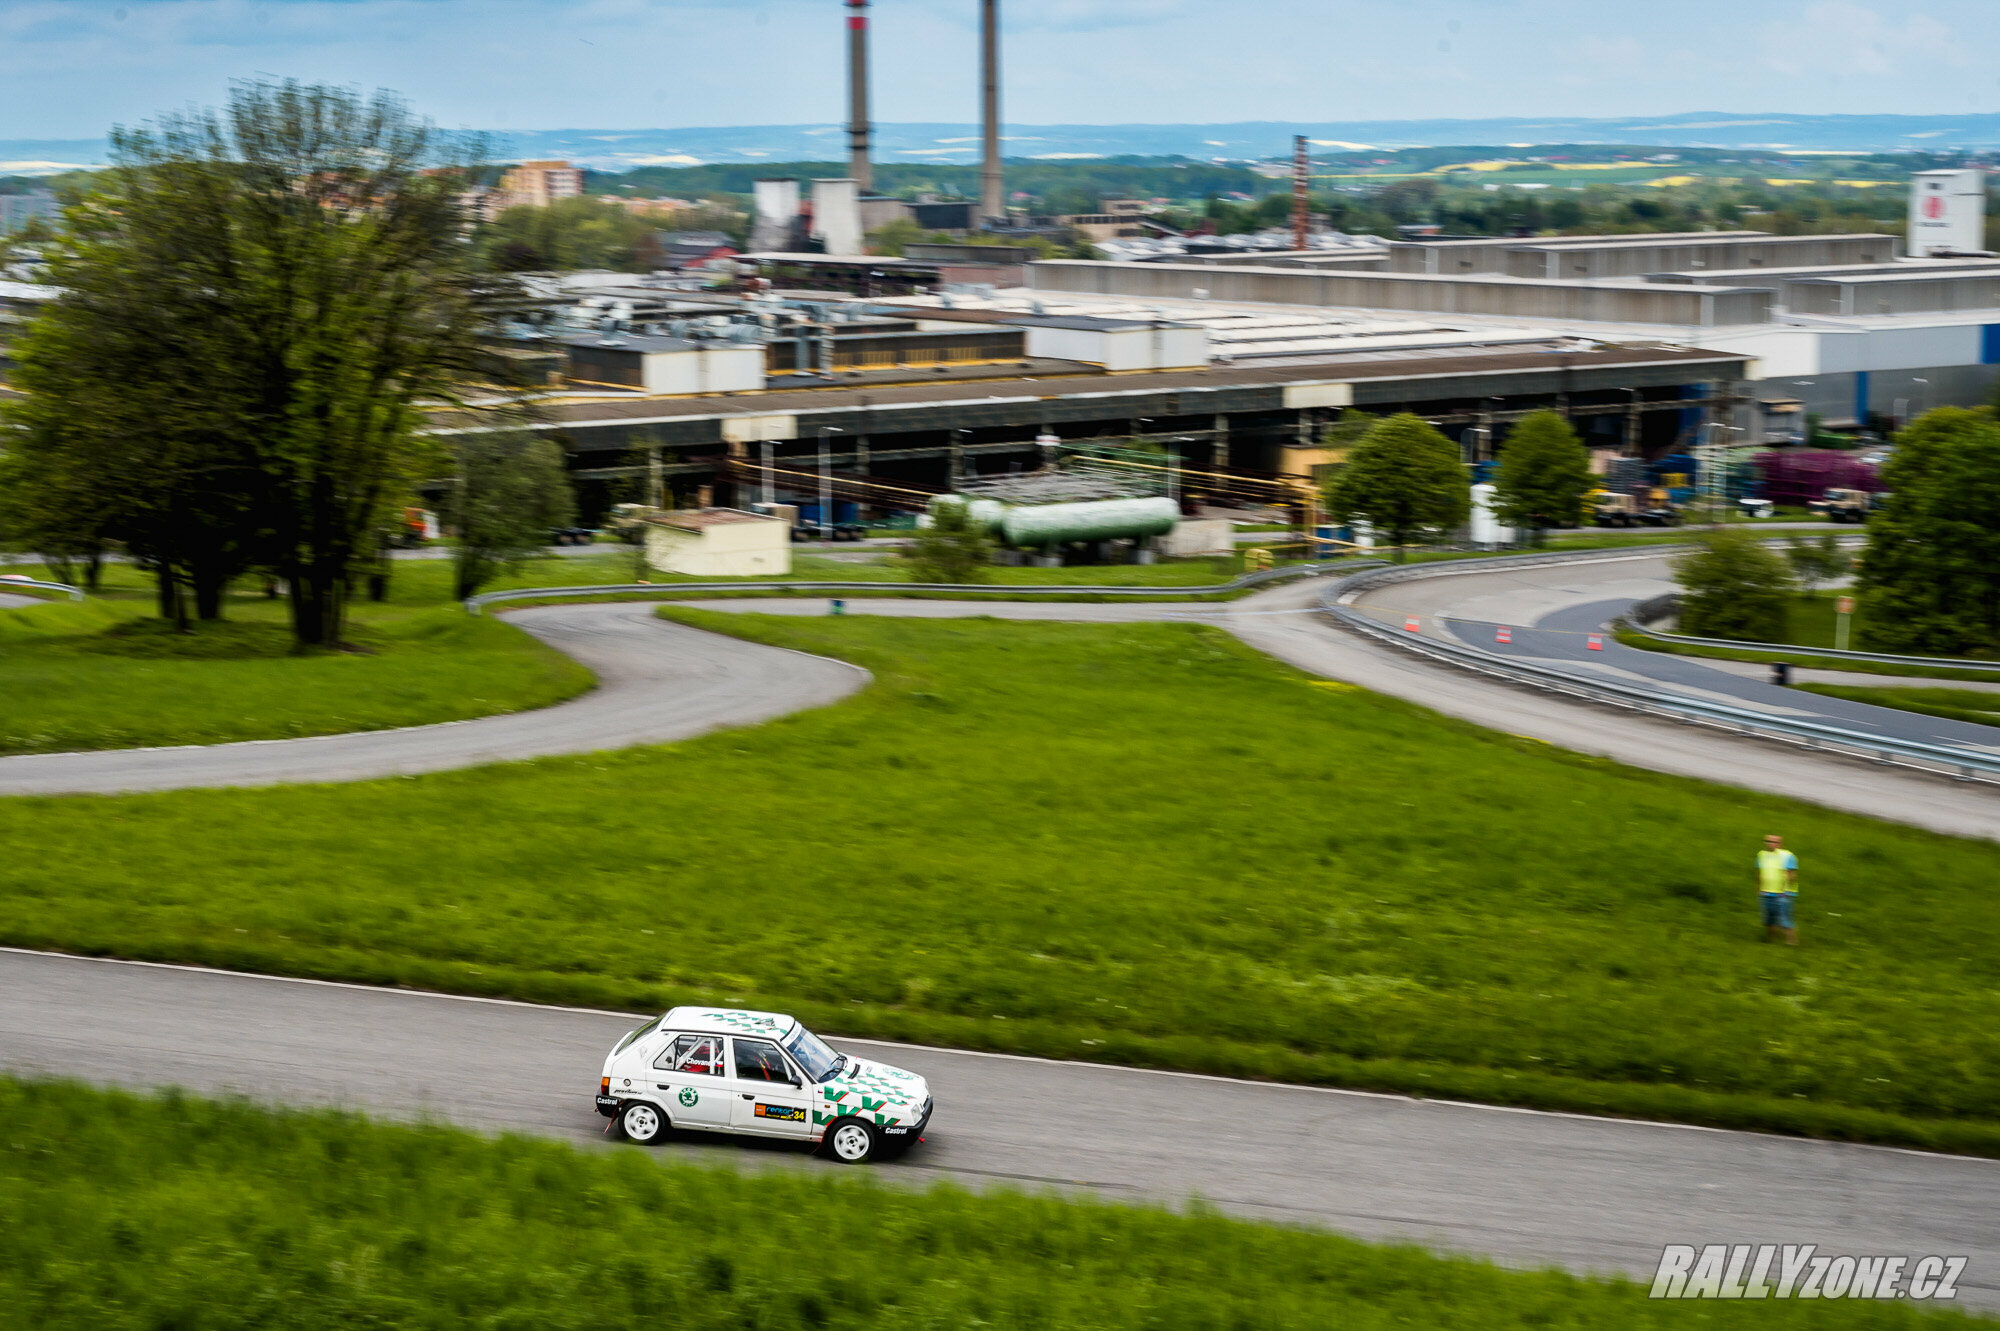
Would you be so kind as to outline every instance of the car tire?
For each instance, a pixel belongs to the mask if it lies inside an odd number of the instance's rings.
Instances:
[[[670,1122],[666,1114],[645,1101],[629,1101],[621,1108],[618,1121],[626,1139],[640,1145],[656,1145],[665,1138],[670,1128]]]
[[[825,1139],[827,1152],[835,1160],[848,1164],[862,1164],[876,1158],[880,1152],[880,1136],[872,1126],[858,1119],[848,1118],[837,1122],[827,1134]]]

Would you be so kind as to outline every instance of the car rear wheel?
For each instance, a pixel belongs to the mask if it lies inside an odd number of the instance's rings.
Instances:
[[[839,1161],[850,1164],[866,1163],[878,1153],[878,1136],[870,1125],[854,1119],[847,1119],[837,1124],[827,1139],[830,1152]]]
[[[655,1144],[665,1136],[669,1122],[662,1113],[652,1105],[637,1100],[626,1104],[620,1112],[619,1122],[627,1139],[642,1145]]]

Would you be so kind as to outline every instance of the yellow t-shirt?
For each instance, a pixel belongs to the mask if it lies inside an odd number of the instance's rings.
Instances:
[[[1796,884],[1789,874],[1797,869],[1797,857],[1788,850],[1767,850],[1757,852],[1756,860],[1760,879],[1760,891],[1765,894],[1796,894]]]

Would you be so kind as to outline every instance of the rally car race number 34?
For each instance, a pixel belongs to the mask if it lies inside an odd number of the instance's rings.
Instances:
[[[924,1078],[894,1067],[836,1052],[789,1016],[754,1011],[679,1007],[625,1035],[607,1056],[595,1104],[599,1113],[616,1120],[629,1140],[652,1145],[676,1128],[808,1141],[844,1163],[859,1163],[900,1153],[922,1139],[934,1105]]]

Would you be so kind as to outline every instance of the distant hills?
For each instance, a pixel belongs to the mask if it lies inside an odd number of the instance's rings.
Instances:
[[[2000,115],[1804,115],[1697,111],[1673,116],[1625,118],[1535,118],[1155,125],[1010,125],[1004,147],[1007,157],[1052,160],[1128,156],[1255,160],[1289,154],[1292,134],[1306,133],[1320,152],[1450,145],[1612,144],[1790,150],[1801,152],[2000,149]],[[564,158],[605,172],[637,167],[840,159],[844,154],[844,130],[838,124],[627,130],[494,130],[507,158]],[[979,126],[959,123],[886,123],[876,126],[878,161],[966,163],[977,161]],[[104,162],[105,140],[0,140],[0,174],[46,174]]]

